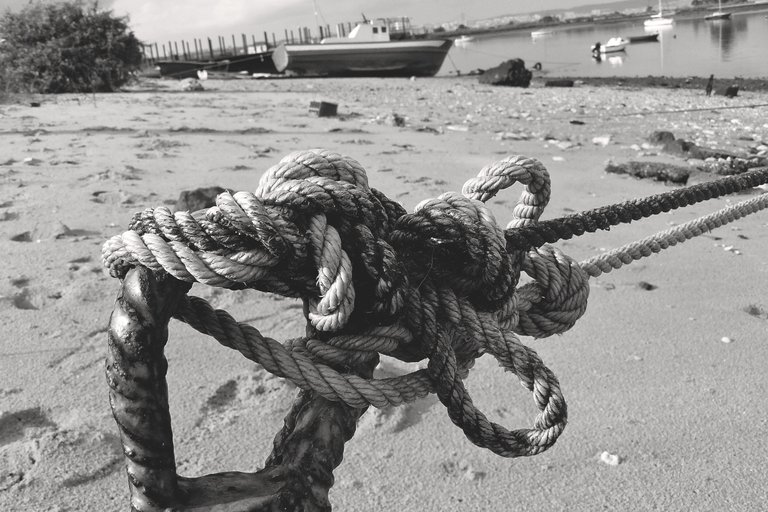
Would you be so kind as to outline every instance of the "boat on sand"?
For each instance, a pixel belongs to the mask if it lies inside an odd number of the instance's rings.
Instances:
[[[224,57],[207,60],[162,60],[155,62],[161,76],[180,79],[189,78],[197,78],[200,72],[214,72],[246,74],[250,75],[259,74],[276,74],[277,70],[271,57],[272,50]]]
[[[391,40],[387,24],[381,20],[372,21],[364,20],[355,27],[347,37],[326,38],[315,44],[281,44],[273,51],[272,58],[278,72],[286,71],[299,75],[332,76],[432,76],[437,73],[454,41],[450,39],[413,39]]]

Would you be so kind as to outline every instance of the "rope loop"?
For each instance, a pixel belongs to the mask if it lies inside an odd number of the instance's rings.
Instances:
[[[412,213],[369,186],[364,168],[353,159],[325,150],[292,152],[263,175],[255,192],[220,193],[214,207],[195,212],[172,212],[163,206],[136,213],[127,231],[108,240],[103,247],[103,261],[112,276],[123,279],[129,268],[140,265],[183,281],[235,289],[251,288],[302,299],[308,326],[306,336],[279,343],[195,296],[182,299],[174,316],[300,387],[354,408],[397,406],[435,392],[450,416],[472,442],[507,457],[533,455],[551,447],[565,427],[568,411],[557,379],[532,349],[521,343],[516,334],[542,338],[567,331],[586,310],[589,276],[657,251],[702,231],[701,225],[653,243],[650,248],[632,246],[630,255],[611,255],[611,260],[578,263],[542,241],[613,225],[681,204],[665,197],[623,209],[602,211],[598,220],[587,217],[556,223],[539,220],[550,198],[550,175],[538,160],[513,156],[486,167],[463,187],[463,194],[449,193],[421,202]],[[510,430],[492,422],[476,408],[463,383],[476,358],[488,353],[506,370],[512,372],[532,394],[539,412],[531,428]],[[381,354],[407,361],[426,361],[426,369],[387,379],[365,379],[351,370],[360,364],[376,362]],[[525,186],[508,228],[503,231],[484,202],[518,181]],[[768,172],[681,196],[680,201],[693,201],[768,180]],[[768,206],[766,200],[710,221],[719,224]],[[518,288],[521,271],[532,279]]]

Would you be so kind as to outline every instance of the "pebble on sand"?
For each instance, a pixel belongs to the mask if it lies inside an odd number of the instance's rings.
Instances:
[[[618,455],[609,453],[608,451],[603,451],[600,455],[600,461],[608,465],[613,466],[618,466],[621,462],[621,457]]]
[[[727,336],[723,336],[720,341],[723,343],[728,344],[732,343],[733,341],[733,339]]]
[[[592,142],[595,145],[599,145],[604,147],[611,143],[611,136],[609,135],[603,135],[605,136],[601,136],[593,137]]]

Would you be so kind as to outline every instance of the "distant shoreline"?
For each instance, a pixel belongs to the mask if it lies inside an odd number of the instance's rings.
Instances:
[[[508,24],[491,27],[475,28],[469,27],[455,30],[436,32],[431,32],[427,35],[445,38],[454,38],[464,36],[475,36],[492,35],[504,33],[546,29],[551,28],[572,27],[576,28],[597,25],[604,25],[648,19],[648,13],[627,14],[600,16],[587,16],[576,18],[572,21],[542,22],[531,22]],[[702,17],[716,9],[716,5],[710,8],[700,7],[691,7],[670,11],[669,15],[680,21],[690,20]],[[739,12],[768,10],[768,1],[752,3],[729,4],[725,6],[728,11],[734,13]]]

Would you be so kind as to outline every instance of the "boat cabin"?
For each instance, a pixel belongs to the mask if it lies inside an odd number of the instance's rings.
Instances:
[[[367,21],[359,23],[352,30],[347,37],[332,37],[322,39],[321,44],[336,43],[376,42],[386,42],[390,41],[388,25],[384,20],[376,20],[372,21]]]

